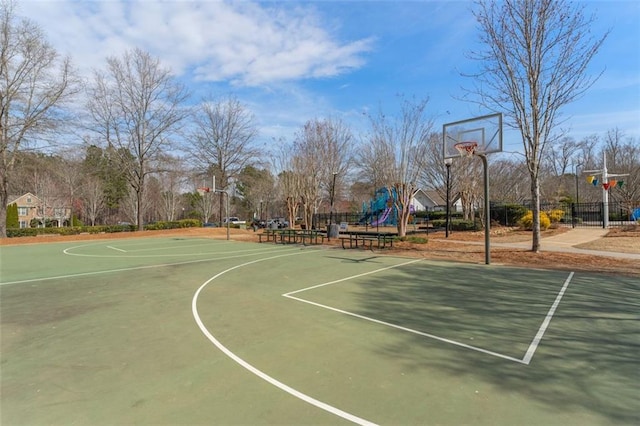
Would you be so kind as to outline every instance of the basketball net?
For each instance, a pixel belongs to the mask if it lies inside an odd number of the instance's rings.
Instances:
[[[472,157],[478,145],[477,142],[471,141],[466,141],[464,142],[457,143],[453,146],[459,152],[461,157]]]
[[[210,192],[210,188],[206,187],[199,187],[201,188],[197,188],[197,192],[201,195],[199,196],[204,196],[204,194]]]

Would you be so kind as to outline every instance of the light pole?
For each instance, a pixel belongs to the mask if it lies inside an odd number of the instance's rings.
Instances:
[[[447,172],[446,181],[446,221],[445,232],[445,236],[447,239],[449,235],[450,221],[450,169],[453,159],[451,158],[445,158],[445,164]]]
[[[331,235],[333,232],[333,228],[332,217],[334,204],[335,188],[335,184],[336,180],[337,172],[333,172],[333,178],[330,197],[330,209],[329,226],[327,234],[327,238],[329,242],[330,241]]]
[[[575,187],[576,193],[576,199],[572,206],[572,227],[574,228],[576,227],[578,206],[579,202],[579,187],[578,172],[578,168],[584,164],[582,163],[581,163],[574,164]]]
[[[580,203],[579,202],[579,183],[578,176],[579,176],[578,172],[578,168],[582,166],[584,164],[582,163],[578,163],[574,165],[574,170],[576,190],[576,204]]]

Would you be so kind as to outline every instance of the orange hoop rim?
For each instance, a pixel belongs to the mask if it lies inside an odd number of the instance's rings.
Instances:
[[[461,142],[454,144],[454,148],[459,152],[461,156],[467,156],[469,157],[473,155],[478,145],[478,143],[474,141],[463,141],[465,142]]]

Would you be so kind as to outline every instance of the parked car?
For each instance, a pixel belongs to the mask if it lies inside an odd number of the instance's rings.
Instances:
[[[276,228],[279,229],[288,228],[289,226],[289,222],[283,218],[271,218],[273,219],[269,219],[266,223],[267,228],[272,229]]]
[[[227,224],[227,223],[239,225],[240,224],[245,224],[246,222],[242,220],[241,220],[237,217],[228,217],[223,219],[223,224]]]

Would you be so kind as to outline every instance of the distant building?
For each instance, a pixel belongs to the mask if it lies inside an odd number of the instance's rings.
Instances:
[[[56,223],[57,227],[62,227],[66,223],[70,223],[71,209],[57,200],[48,204],[44,203],[40,198],[29,192],[20,196],[10,196],[8,205],[17,204],[19,228],[29,228],[34,220],[38,223],[37,227],[45,227],[46,220]]]
[[[446,210],[446,200],[442,198],[438,192],[434,190],[427,190],[419,189],[416,193],[413,199],[412,204],[415,211],[442,211]],[[462,205],[459,198],[456,193],[455,197],[451,196],[451,211],[462,211]]]

